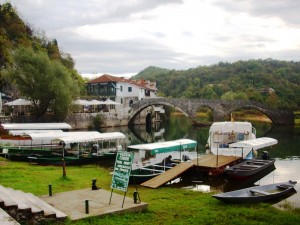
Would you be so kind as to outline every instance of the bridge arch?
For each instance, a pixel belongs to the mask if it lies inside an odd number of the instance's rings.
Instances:
[[[294,115],[292,111],[288,110],[280,110],[270,107],[258,102],[252,101],[237,100],[233,101],[216,100],[196,99],[187,99],[165,98],[153,98],[149,99],[144,99],[140,101],[136,102],[132,104],[132,109],[129,118],[129,125],[133,120],[141,111],[150,106],[157,105],[161,105],[170,106],[180,111],[192,119],[196,114],[197,110],[201,107],[207,107],[211,109],[213,114],[213,121],[222,121],[232,112],[236,110],[241,108],[248,109],[255,109],[259,111],[269,117],[274,124],[283,124],[285,125],[294,124]]]
[[[151,101],[151,102],[144,103],[144,100],[137,102],[132,105],[132,108],[133,110],[129,117],[129,124],[132,124],[134,118],[141,112],[147,108],[151,106],[159,105],[160,106],[168,106],[174,108],[179,111],[183,113],[186,117],[189,117],[188,113],[186,112],[182,109],[175,105],[168,102],[160,101],[155,102]]]

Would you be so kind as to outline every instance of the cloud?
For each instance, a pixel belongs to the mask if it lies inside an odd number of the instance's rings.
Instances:
[[[300,23],[299,17],[300,3],[299,1],[291,0],[274,0],[270,1],[252,0],[217,0],[213,2],[217,6],[222,8],[226,11],[236,13],[244,12],[256,17],[271,17],[278,18],[288,24],[293,25],[299,25]]]
[[[239,60],[272,58],[286,60],[299,60],[300,33],[298,15],[300,2],[291,0],[260,1],[256,0],[141,0],[113,0],[92,0],[84,1],[66,0],[62,1],[58,0],[9,0],[15,5],[25,21],[40,29],[45,30],[47,37],[57,39],[60,49],[71,54],[75,61],[77,70],[81,73],[96,73],[101,72],[113,74],[128,74],[136,73],[151,65],[171,69],[186,69],[203,65],[215,64],[221,61],[231,62]]]

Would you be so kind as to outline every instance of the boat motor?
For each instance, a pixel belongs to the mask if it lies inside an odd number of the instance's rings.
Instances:
[[[266,160],[269,159],[269,155],[268,151],[263,151],[262,154],[262,159]]]

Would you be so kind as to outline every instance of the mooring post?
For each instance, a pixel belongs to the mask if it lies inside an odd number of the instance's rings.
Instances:
[[[89,200],[85,200],[85,210],[86,214],[89,214]]]
[[[52,184],[49,184],[49,196],[52,196]]]

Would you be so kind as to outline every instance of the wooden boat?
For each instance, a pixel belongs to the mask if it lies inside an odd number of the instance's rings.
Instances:
[[[236,122],[226,121],[224,122],[214,122],[210,127],[209,131],[209,135],[206,147],[207,147],[207,153],[217,155],[236,156],[245,158],[252,149],[250,148],[244,148],[242,153],[242,149],[235,149],[230,147],[229,144],[247,140],[251,140],[256,139],[256,131],[250,122]]]
[[[190,149],[191,149],[195,150],[197,146],[197,142],[193,140],[187,139],[179,139],[177,140],[170,141],[151,143],[144,144],[132,145],[127,147],[128,151],[133,151],[137,150],[142,151],[146,151],[153,155],[161,153],[173,152],[174,151],[184,151]]]
[[[231,167],[225,169],[225,173],[231,178],[236,179],[245,179],[258,173],[264,170],[273,165],[274,165],[275,161],[275,159],[259,159],[253,158],[255,159],[246,160],[242,162]]]
[[[286,197],[296,192],[294,188],[297,182],[295,181],[288,181],[286,182],[277,183],[259,186],[255,186],[243,189],[213,195],[211,196],[223,202],[228,203],[253,203],[262,202],[275,201]]]
[[[187,139],[179,139],[177,140],[169,141],[153,143],[141,144],[128,146],[127,149],[129,151],[136,151],[136,156],[134,160],[133,166],[129,182],[137,184],[148,180],[154,177],[159,175],[172,167],[166,166],[161,164],[163,163],[158,163],[156,158],[157,154],[165,154],[171,152],[182,152],[191,149],[195,150],[197,146],[197,142],[193,140]],[[140,159],[144,160],[149,158],[154,159],[147,162],[146,165],[140,166],[140,165],[145,163],[145,161],[141,162],[137,160],[141,160]],[[172,160],[175,164],[181,160],[177,158]],[[183,153],[182,158],[187,157]]]
[[[8,159],[18,161],[28,161],[32,163],[47,165],[61,165],[63,157],[66,164],[87,164],[101,160],[114,159],[118,150],[122,150],[122,146],[120,142],[125,140],[125,135],[119,132],[101,133],[94,131],[86,131],[84,132],[69,132],[29,133],[28,135],[34,140],[45,140],[49,141],[54,145],[59,147],[59,149],[34,149],[33,147],[25,148],[22,145],[17,148],[7,148],[4,153],[2,152],[2,156]]]
[[[253,186],[255,186],[255,183],[272,172],[276,170],[275,164],[274,164],[259,172],[257,173],[252,176],[248,177],[246,178],[248,179],[226,179],[224,180],[225,182],[222,188],[223,188],[223,191],[226,192],[233,191],[238,189],[247,188]]]
[[[242,157],[244,159],[251,159],[256,151],[256,150],[267,147],[272,146],[279,142],[275,139],[267,137],[256,138],[256,133],[255,128],[252,127],[251,123],[247,122],[218,122],[213,124],[210,128],[208,141],[207,148],[207,154],[221,155]]]
[[[70,124],[64,123],[2,123],[0,126],[0,146],[32,146],[50,144],[51,144],[48,139],[48,141],[39,139],[40,140],[33,140],[28,134],[33,132],[36,133],[43,133],[54,132],[56,133],[70,130],[71,128]]]
[[[63,160],[65,163],[65,165],[78,165],[96,163],[101,161],[114,160],[115,160],[116,156],[116,152],[112,153],[100,155],[93,155],[89,154],[77,156],[72,155],[74,156],[54,157],[56,156],[50,157],[52,156],[46,157],[36,157],[32,156],[28,157],[27,161],[29,160],[31,164],[48,165],[52,165],[59,166],[63,164]]]

